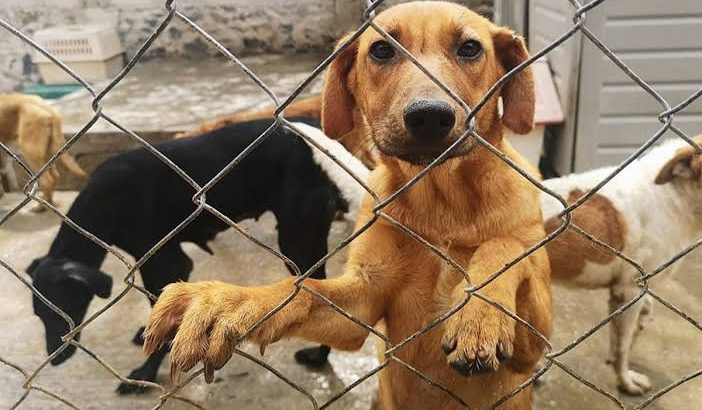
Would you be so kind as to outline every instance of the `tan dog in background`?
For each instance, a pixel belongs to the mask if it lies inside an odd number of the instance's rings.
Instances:
[[[264,119],[271,119],[274,115],[275,107],[269,106],[264,108],[259,108],[242,111],[231,114],[201,123],[198,127],[192,130],[176,134],[175,138],[181,138],[198,136],[210,131],[224,127],[230,124],[248,121]],[[317,119],[321,119],[321,95],[315,95],[313,96],[296,100],[287,107],[284,113],[286,117],[290,118],[295,117],[305,117]]]
[[[387,198],[465,133],[466,114],[423,73],[372,29],[367,30],[331,64],[324,82],[322,122],[326,133],[336,139],[350,132],[371,136],[381,156],[367,183],[383,198]],[[469,272],[474,285],[480,284],[545,236],[537,188],[481,145],[469,139],[452,151],[449,158],[382,210],[443,250]],[[343,275],[330,280],[304,280],[305,287],[326,297],[342,309],[367,324],[380,327],[393,344],[400,343],[466,298],[464,276],[421,244],[382,218],[352,242]],[[395,351],[395,356],[459,396],[473,408],[486,409],[530,378],[545,346],[541,339],[496,308],[474,297],[458,312],[433,329]],[[470,106],[475,106],[492,85],[513,67],[529,58],[522,39],[462,6],[445,2],[415,2],[402,4],[379,14],[375,20]],[[244,287],[217,282],[185,283],[167,285],[152,312],[146,331],[145,352],[150,352],[172,339],[172,377],[204,362],[206,382],[229,360],[242,335],[260,319],[295,292],[294,278],[259,287]],[[292,336],[327,344],[337,349],[358,350],[370,333],[304,289],[245,338],[261,347]],[[523,318],[548,338],[551,331],[550,269],[545,249],[532,253],[481,289],[480,293]],[[534,93],[531,71],[527,69],[514,76],[500,91],[505,106],[502,118],[498,111],[498,94],[489,99],[476,116],[478,133],[522,167],[536,173],[504,138],[504,126],[524,134],[533,127]],[[384,409],[455,409],[464,407],[393,360],[380,373],[379,401]],[[506,409],[531,409],[533,389],[529,386],[501,406]],[[373,217],[374,202],[367,195],[359,213],[358,228]],[[383,363],[386,347],[381,344],[378,355]]]
[[[272,118],[276,107],[268,106],[268,107],[246,110],[201,123],[198,127],[192,130],[176,134],[176,138],[191,137],[201,135],[209,131],[223,127],[233,123]],[[362,133],[362,128],[355,128],[338,138],[344,147],[363,162],[365,166],[371,169],[375,167],[378,160],[377,152],[373,148],[372,140],[369,135]],[[321,119],[322,95],[315,95],[294,101],[283,111],[286,118],[303,117]]]
[[[65,143],[62,131],[62,120],[59,114],[42,99],[37,96],[18,94],[0,94],[0,140],[4,143],[16,142],[23,159],[32,171],[36,172],[44,166],[51,156],[55,154]],[[54,165],[38,179],[42,197],[49,203],[53,203],[53,194],[59,180],[59,173]],[[59,158],[69,171],[81,177],[85,177],[86,173],[69,154],[65,153]],[[40,205],[31,209],[36,212],[44,210]]]

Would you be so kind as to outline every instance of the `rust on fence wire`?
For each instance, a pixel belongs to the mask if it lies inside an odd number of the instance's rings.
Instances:
[[[670,301],[653,292],[648,285],[652,278],[702,244],[702,238],[648,273],[638,262],[600,241],[581,228],[570,224],[570,213],[579,207],[658,140],[669,129],[701,153],[702,149],[674,123],[675,114],[702,96],[701,89],[673,107],[587,27],[587,12],[602,5],[608,0],[595,0],[583,5],[580,1],[568,0],[572,7],[572,26],[546,47],[536,52],[526,61],[505,74],[474,107],[470,107],[449,87],[436,77],[388,33],[374,22],[376,10],[384,1],[359,1],[359,8],[364,8],[363,20],[347,41],[324,59],[289,96],[278,96],[239,58],[179,10],[176,0],[167,0],[158,26],[117,76],[103,90],[97,90],[54,56],[15,26],[0,18],[0,26],[46,57],[81,84],[92,96],[93,117],[39,170],[35,173],[9,148],[0,142],[0,149],[14,160],[29,177],[29,181],[24,187],[24,199],[0,219],[0,226],[30,202],[35,201],[47,207],[69,226],[119,259],[129,271],[123,278],[124,288],[100,309],[81,323],[73,323],[70,317],[37,291],[21,271],[0,258],[4,271],[12,275],[70,325],[70,332],[63,337],[63,345],[35,369],[24,369],[5,357],[0,356],[0,364],[12,368],[24,377],[23,394],[10,408],[16,408],[31,394],[41,393],[74,408],[81,408],[79,394],[70,399],[34,383],[36,376],[53,358],[70,345],[78,347],[122,382],[134,385],[157,387],[162,392],[153,409],[161,408],[168,400],[178,400],[197,408],[203,407],[189,399],[177,396],[178,390],[203,373],[201,369],[169,389],[159,384],[129,379],[119,374],[109,362],[75,339],[75,335],[117,303],[129,292],[136,289],[153,298],[149,292],[134,283],[135,273],[153,254],[203,212],[209,212],[236,230],[248,239],[289,266],[298,275],[294,289],[286,299],[258,320],[242,337],[250,333],[286,305],[300,292],[307,292],[347,318],[385,341],[387,348],[384,361],[322,404],[310,393],[267,363],[240,350],[236,354],[256,363],[299,392],[316,409],[325,408],[394,361],[403,366],[433,388],[439,389],[462,405],[467,406],[458,395],[396,356],[397,349],[407,344],[444,322],[474,297],[483,300],[543,340],[547,347],[544,364],[540,370],[509,394],[494,403],[493,408],[498,407],[533,383],[555,365],[587,387],[597,392],[620,408],[626,408],[622,402],[595,382],[586,379],[561,361],[560,357],[584,341],[643,297],[649,295],[672,312],[702,331],[701,325]],[[660,105],[660,128],[637,150],[594,187],[570,205],[560,196],[547,188],[482,138],[475,129],[475,115],[509,78],[579,33]],[[467,116],[468,129],[457,141],[423,170],[387,198],[381,198],[341,161],[306,136],[283,116],[284,109],[339,55],[366,30],[375,30],[462,107]],[[139,62],[143,55],[174,19],[179,19],[201,36],[267,94],[275,105],[274,124],[245,149],[204,186],[199,185],[181,169],[138,135],[120,125],[103,107],[102,100]],[[563,222],[557,229],[481,283],[472,283],[469,273],[448,255],[402,223],[383,212],[384,208],[414,185],[447,157],[454,148],[469,138],[473,138],[546,194],[558,200],[564,208],[560,215]],[[278,251],[260,241],[207,202],[207,192],[279,127],[287,127],[321,151],[354,178],[371,196],[375,203],[373,218],[359,228],[305,272]],[[99,118],[106,120],[140,144],[192,187],[196,210],[159,241],[139,260],[132,264],[128,257],[71,221],[67,216],[37,195],[38,180],[56,162],[57,158],[79,140]],[[395,345],[383,334],[304,284],[306,280],[315,270],[378,220],[382,219],[425,247],[463,275],[466,282],[466,296],[460,303]],[[573,231],[635,268],[640,292],[633,298],[568,344],[557,349],[530,324],[498,303],[481,294],[480,290],[515,264],[562,233],[570,225]],[[702,371],[695,371],[648,395],[636,408],[643,408],[682,384],[700,375]]]

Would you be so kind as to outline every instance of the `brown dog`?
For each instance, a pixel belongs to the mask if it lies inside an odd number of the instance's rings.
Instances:
[[[204,122],[193,130],[176,134],[176,138],[191,137],[201,135],[209,131],[223,127],[233,123],[263,119],[271,119],[274,115],[275,107],[269,105],[268,107],[248,110],[235,113]],[[344,147],[363,162],[365,166],[371,169],[375,167],[377,160],[377,154],[373,147],[372,141],[367,134],[362,133],[363,128],[355,128],[338,138]],[[298,117],[305,117],[321,119],[322,105],[322,95],[316,95],[294,101],[283,111],[287,118]]]
[[[368,325],[379,325],[394,345],[426,326],[466,298],[463,276],[424,246],[382,218],[352,242],[343,276],[327,280],[304,280],[304,288],[289,303],[246,336],[260,347],[293,336],[349,350],[360,348],[369,333],[309,292],[317,292]],[[332,63],[325,81],[322,119],[326,134],[337,138],[355,129],[372,137],[381,155],[379,163],[369,178],[370,186],[386,199],[465,132],[466,114],[424,74],[373,30],[368,29]],[[474,286],[482,283],[544,236],[538,190],[512,168],[470,138],[444,162],[382,210],[448,254],[469,272]],[[395,351],[395,356],[461,397],[472,408],[487,408],[529,378],[544,349],[543,341],[500,310],[474,297],[457,313],[432,330]],[[378,15],[375,22],[389,32],[426,67],[471,107],[510,69],[529,57],[522,39],[461,6],[442,2],[415,2],[398,5]],[[203,361],[206,381],[212,382],[214,372],[229,360],[242,335],[261,318],[294,293],[294,278],[263,287],[244,287],[217,282],[171,284],[165,288],[153,310],[147,326],[145,348],[148,353],[172,339],[172,376]],[[547,337],[551,330],[550,269],[545,250],[537,250],[481,289],[479,293],[517,314]],[[525,169],[530,167],[503,139],[503,125],[522,133],[532,129],[535,93],[529,69],[513,77],[501,90],[505,114],[498,116],[498,97],[494,95],[477,115],[477,132]],[[380,373],[380,401],[384,409],[451,409],[463,407],[443,391],[433,387],[393,360]],[[533,391],[528,387],[505,403],[503,409],[530,409]],[[374,202],[367,196],[360,212],[358,227],[372,218]],[[380,360],[385,361],[383,345],[379,347]]]
[[[3,143],[17,142],[21,154],[29,167],[36,172],[62,147],[65,142],[61,128],[62,122],[60,115],[42,99],[37,96],[18,94],[0,94],[0,139]],[[52,166],[39,180],[39,187],[43,197],[47,202],[52,203],[53,195],[60,176],[58,170]],[[69,154],[65,153],[59,158],[69,171],[81,177],[85,177],[86,173]],[[32,209],[36,212],[44,210],[40,205]]]
[[[230,124],[248,121],[273,118],[275,109],[272,105],[268,107],[253,109],[238,112],[201,123],[198,127],[192,130],[176,134],[175,138],[180,138],[198,136],[213,130],[221,128]],[[321,95],[316,95],[294,101],[285,109],[284,114],[288,117],[305,117],[314,118],[319,120],[321,117]]]

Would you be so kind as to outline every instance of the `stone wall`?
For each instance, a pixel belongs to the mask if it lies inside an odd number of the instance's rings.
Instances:
[[[360,20],[363,1],[356,0],[192,0],[179,2],[179,10],[202,27],[231,51],[242,55],[262,53],[291,53],[327,49],[341,33],[356,26]],[[107,24],[116,27],[130,58],[167,14],[162,0],[0,0],[0,17],[30,36],[37,30],[57,25],[93,23]],[[32,49],[6,30],[0,29],[0,92],[15,90],[37,81],[38,77],[31,62]],[[217,54],[216,49],[179,19],[175,19],[151,47],[144,58],[186,56],[195,58]],[[493,0],[462,0],[481,13],[490,14]],[[397,0],[390,0],[386,4],[401,3]]]

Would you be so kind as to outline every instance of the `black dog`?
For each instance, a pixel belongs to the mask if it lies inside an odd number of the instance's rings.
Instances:
[[[304,272],[310,268],[327,253],[327,238],[331,223],[338,211],[347,212],[358,205],[360,190],[352,180],[318,150],[314,150],[291,131],[279,128],[247,156],[206,194],[206,201],[234,221],[256,218],[269,209],[277,218],[279,249]],[[138,259],[196,209],[192,201],[195,190],[164,163],[145,149],[138,149],[109,159],[95,171],[68,211],[70,219],[105,242],[119,247]],[[38,290],[73,319],[76,324],[81,323],[94,294],[105,299],[110,295],[112,278],[99,270],[106,255],[105,250],[63,222],[47,256],[34,260],[27,270]],[[230,125],[197,137],[180,139],[157,145],[157,149],[180,167],[202,187],[271,125],[271,119]],[[188,279],[193,263],[180,247],[180,242],[191,242],[211,253],[206,243],[229,226],[207,211],[203,211],[199,216],[160,249],[141,266],[140,271],[145,289],[158,296],[163,287],[176,281]],[[60,338],[69,331],[68,323],[35,296],[33,302],[35,313],[45,325],[47,353],[52,354],[62,343]],[[307,135],[319,141],[361,173],[368,171],[335,141],[331,141],[317,129],[299,124]],[[164,348],[155,353],[128,375],[132,379],[155,381],[159,365],[168,351]],[[299,362],[316,366],[326,363],[329,347],[323,346],[299,351],[295,356]],[[71,344],[51,361],[57,366],[74,354],[76,348]],[[119,393],[139,392],[142,388],[122,383],[118,388]],[[313,273],[313,278],[326,278],[323,265]],[[307,124],[318,125],[311,119],[297,119]],[[141,339],[142,328],[135,338],[135,343]]]

